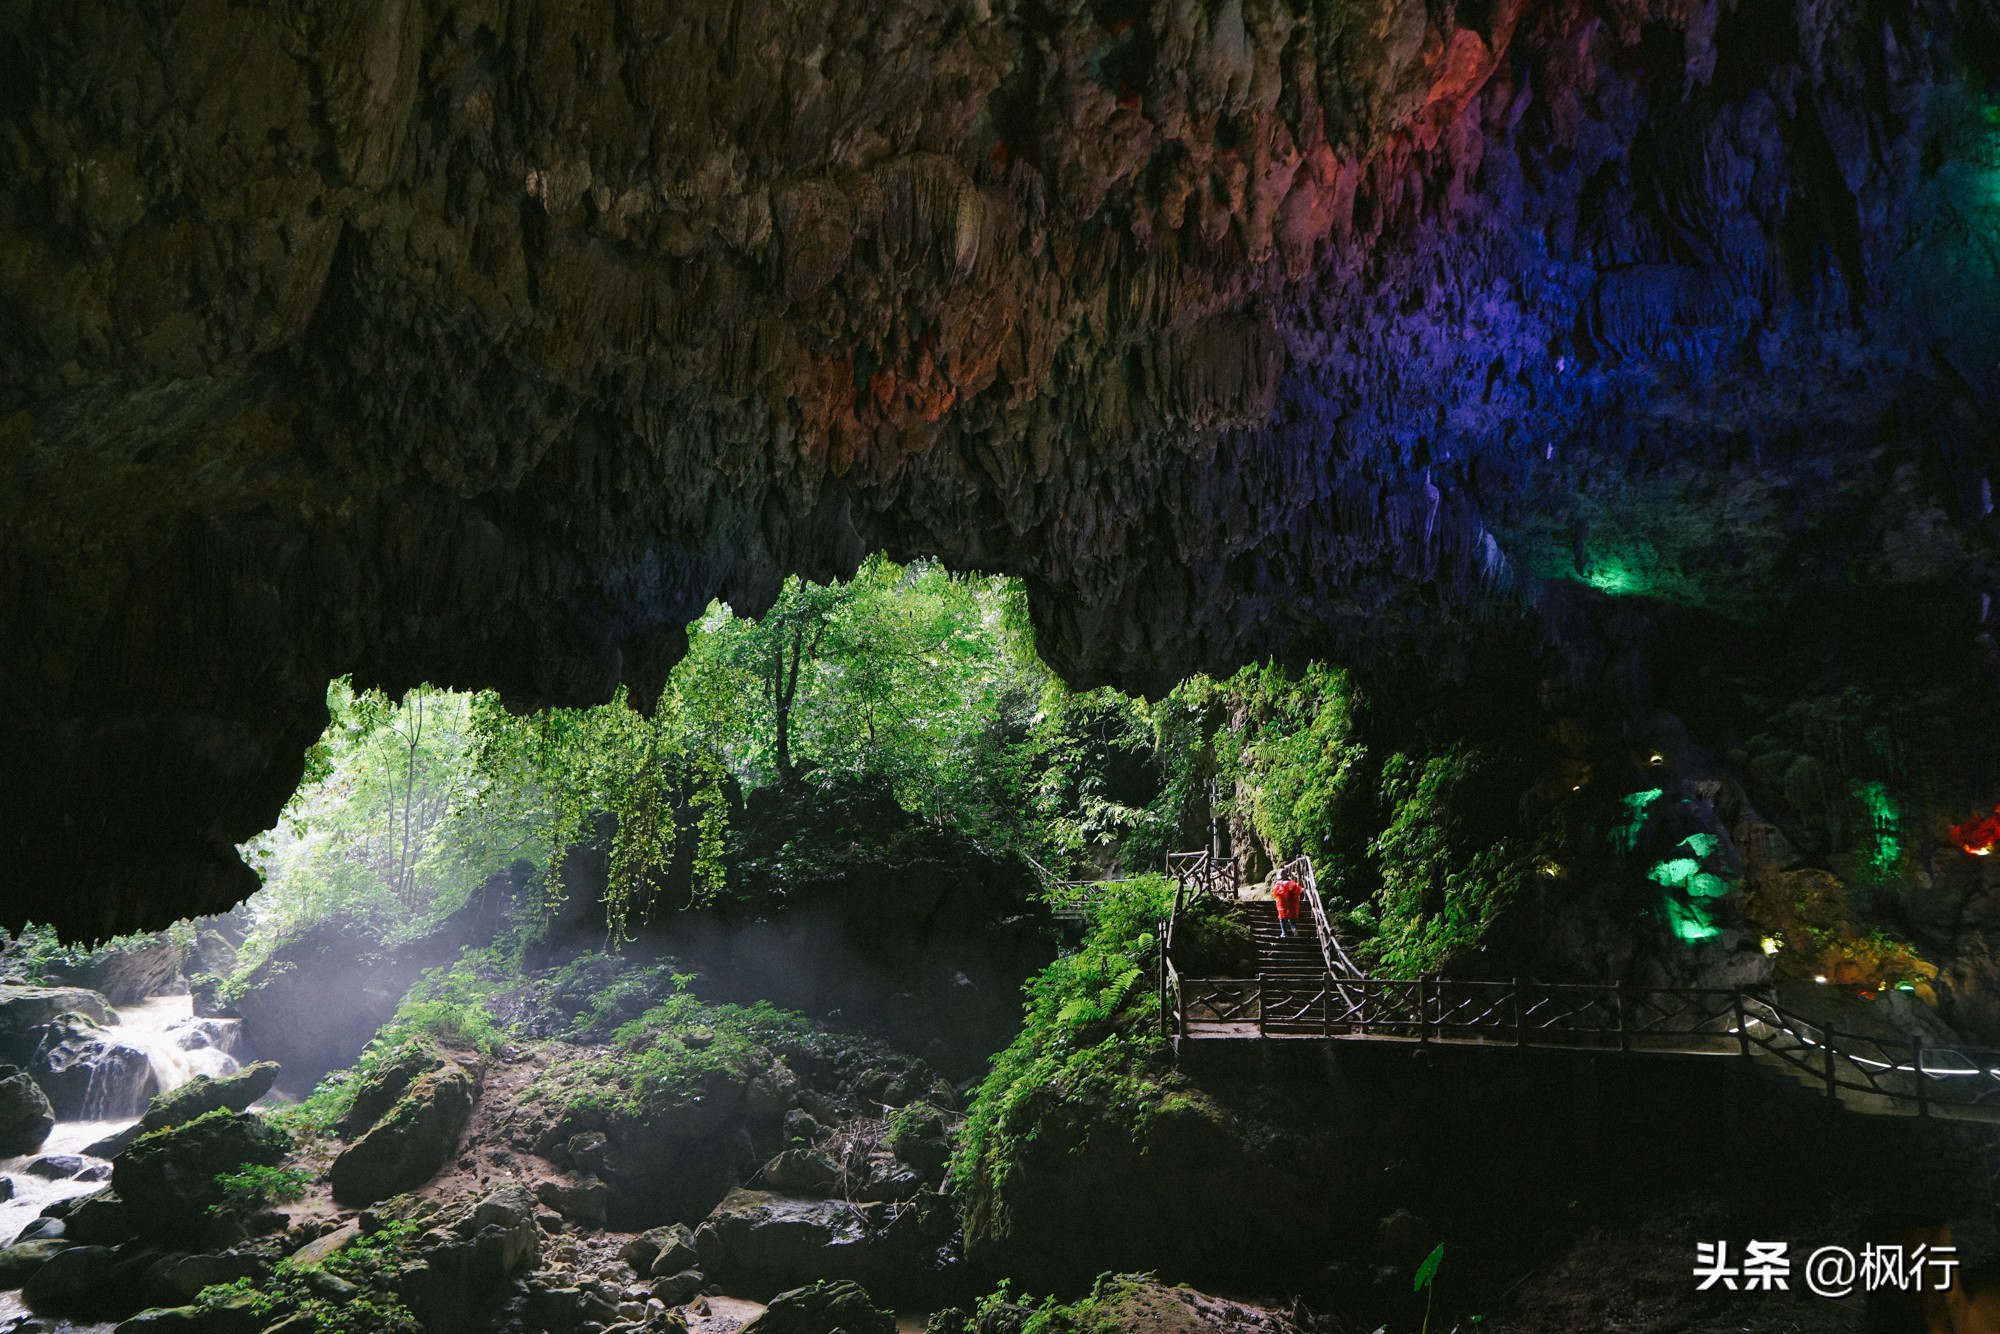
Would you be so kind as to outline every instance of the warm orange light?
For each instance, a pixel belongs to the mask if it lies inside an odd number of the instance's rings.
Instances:
[[[2000,806],[1996,806],[1994,814],[1980,817],[1953,827],[1950,832],[1951,840],[1968,854],[1976,856],[1989,856],[1996,845],[2000,845]]]

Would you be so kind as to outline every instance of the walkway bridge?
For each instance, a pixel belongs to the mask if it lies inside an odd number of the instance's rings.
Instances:
[[[1939,1045],[1835,1031],[1746,990],[1371,977],[1356,963],[1328,922],[1310,859],[1300,858],[1279,869],[1302,885],[1312,932],[1281,936],[1269,900],[1242,901],[1239,871],[1234,859],[1189,852],[1167,858],[1176,889],[1172,913],[1160,927],[1159,988],[1163,1026],[1178,1056],[1191,1043],[1251,1040],[1298,1040],[1422,1044],[1442,1046],[1738,1057],[1797,1080],[1860,1113],[1946,1118],[2000,1124],[2000,1049]],[[1173,963],[1174,931],[1187,910],[1203,897],[1237,905],[1250,916],[1258,947],[1258,976],[1250,978],[1184,978]]]

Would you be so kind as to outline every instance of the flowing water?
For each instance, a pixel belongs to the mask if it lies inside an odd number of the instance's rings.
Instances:
[[[199,1075],[220,1076],[238,1069],[233,1054],[239,1020],[194,1018],[190,994],[153,996],[135,1005],[115,1008],[119,1022],[106,1031],[119,1042],[144,1051],[159,1092],[176,1088]],[[43,1146],[34,1153],[0,1160],[0,1174],[13,1182],[13,1196],[0,1204],[0,1245],[7,1245],[54,1201],[101,1189],[108,1177],[109,1163],[83,1153],[89,1146],[132,1125],[138,1117],[59,1121]],[[61,1155],[84,1157],[83,1175],[53,1180],[26,1169],[36,1160]],[[0,1334],[8,1334],[26,1315],[18,1291],[0,1293]],[[99,1089],[96,1070],[85,1105],[94,1109],[133,1101],[117,1088]],[[33,1327],[54,1334],[93,1334],[113,1327],[38,1319]]]

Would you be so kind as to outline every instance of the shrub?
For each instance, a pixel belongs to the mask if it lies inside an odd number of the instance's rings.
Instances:
[[[252,1212],[272,1204],[293,1201],[303,1197],[312,1179],[311,1174],[302,1170],[281,1168],[246,1162],[236,1172],[224,1174],[215,1178],[223,1193],[223,1201],[211,1207],[211,1212]]]
[[[249,1310],[263,1328],[285,1321],[288,1334],[422,1334],[421,1326],[393,1289],[397,1273],[405,1262],[408,1244],[421,1230],[415,1222],[393,1222],[338,1251],[317,1268],[356,1286],[360,1292],[335,1299],[317,1295],[311,1280],[314,1268],[282,1259],[270,1279],[262,1282],[247,1278],[201,1290],[195,1305],[205,1312]],[[305,1325],[291,1323],[296,1317],[304,1317]]]
[[[1019,1142],[1035,1138],[1058,1106],[1098,1108],[1099,1121],[1136,1136],[1152,1114],[1171,1103],[1174,1088],[1164,1064],[1157,995],[1152,982],[1158,921],[1170,908],[1173,885],[1158,875],[1111,884],[1095,909],[1082,948],[1056,960],[1028,983],[1023,1030],[997,1058],[968,1110],[951,1176],[958,1190],[1000,1189]]]

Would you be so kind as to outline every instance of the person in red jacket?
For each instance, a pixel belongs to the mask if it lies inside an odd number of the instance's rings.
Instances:
[[[1276,906],[1280,935],[1286,936],[1296,933],[1296,920],[1303,894],[1302,885],[1286,876],[1273,886],[1272,895]]]

